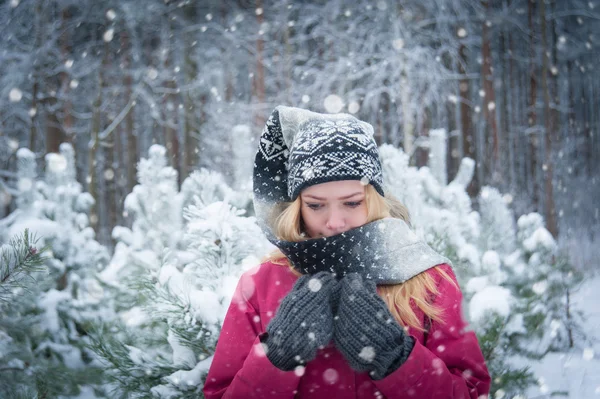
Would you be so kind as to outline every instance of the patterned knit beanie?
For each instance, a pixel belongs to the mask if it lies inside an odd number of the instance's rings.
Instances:
[[[361,180],[365,185],[370,183],[383,197],[384,194],[382,172],[377,146],[373,136],[373,127],[369,124],[359,120],[348,114],[321,114],[298,108],[278,106],[271,114],[261,135],[254,165],[254,198],[256,211],[260,221],[266,222],[270,231],[281,204],[295,200],[303,189],[309,186],[333,181],[348,180]]]

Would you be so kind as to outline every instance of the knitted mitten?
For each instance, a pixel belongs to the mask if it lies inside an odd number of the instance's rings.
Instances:
[[[315,358],[318,349],[324,347],[331,341],[333,332],[333,316],[331,300],[331,294],[339,283],[330,272],[320,272],[314,275],[304,275],[299,278],[292,289],[282,301],[274,317],[266,328],[267,333],[261,336],[261,341],[266,347],[267,356],[271,363],[281,370],[288,371]]]
[[[370,280],[364,280],[358,273],[350,273],[341,280],[339,305],[334,327],[334,343],[355,371],[362,372],[369,371],[373,379],[382,379],[400,367],[407,359],[414,345],[414,341],[396,321],[383,300],[376,292],[376,284]]]

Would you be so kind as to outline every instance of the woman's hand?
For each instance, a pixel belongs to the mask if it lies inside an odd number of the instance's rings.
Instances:
[[[267,326],[267,333],[260,338],[265,348],[267,356],[273,365],[282,370],[289,371],[314,359],[318,349],[324,347],[331,341],[333,334],[333,300],[337,296],[338,282],[332,274],[327,272],[320,272],[314,275],[303,275],[297,280],[292,289],[282,301],[275,316]]]
[[[383,299],[377,294],[376,285],[373,281],[365,280],[357,273],[350,273],[340,281],[340,292],[339,305],[334,325],[334,341],[337,348],[345,357],[355,371],[364,372],[369,371],[373,379],[382,379],[400,367],[407,359],[414,345],[413,337],[408,336],[392,315]]]

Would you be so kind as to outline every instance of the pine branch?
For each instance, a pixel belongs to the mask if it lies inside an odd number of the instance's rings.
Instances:
[[[16,288],[21,288],[27,290],[28,286],[36,282],[32,274],[45,270],[43,265],[47,258],[42,255],[48,250],[48,246],[38,249],[35,246],[38,240],[34,235],[30,234],[26,228],[22,236],[16,236],[11,239],[8,245],[2,246],[0,256],[0,302],[7,302],[11,299]],[[31,279],[27,284],[25,279]]]

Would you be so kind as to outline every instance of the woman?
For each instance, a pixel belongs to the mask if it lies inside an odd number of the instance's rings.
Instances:
[[[468,330],[461,313],[462,295],[448,261],[436,253],[409,230],[407,210],[384,192],[380,161],[371,125],[345,114],[326,115],[295,108],[279,106],[272,113],[261,136],[254,168],[254,202],[257,218],[268,238],[279,250],[257,268],[244,274],[241,278],[226,316],[204,388],[206,398],[479,398],[489,393],[490,377],[474,333]]]

